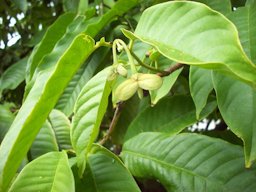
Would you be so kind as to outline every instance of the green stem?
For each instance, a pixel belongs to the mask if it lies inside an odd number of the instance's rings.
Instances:
[[[157,69],[148,65],[143,63],[133,51],[130,51],[131,54],[139,64],[140,65],[152,71],[165,74],[166,72],[162,70]]]
[[[116,41],[122,45],[128,57],[129,62],[131,67],[131,70],[133,74],[137,73],[137,72],[133,58],[133,56],[132,56],[130,51],[125,43],[120,39],[116,39]]]

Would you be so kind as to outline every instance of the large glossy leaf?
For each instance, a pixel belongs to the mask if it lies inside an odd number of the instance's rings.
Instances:
[[[3,104],[5,105],[0,105],[0,144],[8,130],[12,123],[15,117],[13,113],[10,110],[10,106],[7,104]]]
[[[9,192],[33,192],[37,191],[46,192],[58,192],[63,191],[74,192],[75,190],[74,180],[69,164],[67,156],[65,152],[52,152],[44,155],[36,159],[27,165],[23,169],[14,182]]]
[[[170,137],[168,134],[158,133],[143,133],[129,140],[124,144],[121,156],[125,164],[134,176],[140,178],[153,178],[159,180],[165,187],[169,191],[191,191],[202,192],[207,191],[211,192],[228,191],[240,192],[238,191],[249,192],[254,191],[256,186],[255,180],[256,178],[256,169],[246,169],[244,166],[244,161],[242,148],[239,146],[233,145],[222,140],[205,136],[194,134],[181,134]]]
[[[55,136],[54,132],[51,125],[48,121],[46,121],[40,130],[34,141],[31,146],[30,151],[30,157],[31,159],[35,159],[40,156],[52,151],[57,151],[59,150]]]
[[[107,79],[109,74],[109,69],[111,68],[106,68],[93,77],[84,87],[81,92],[75,105],[74,115],[72,123],[71,132],[71,139],[74,150],[75,149],[77,156],[77,162],[79,169],[79,173],[81,176],[85,168],[86,162],[86,156],[88,152],[89,152],[93,142],[97,138],[101,122],[106,110],[108,103],[108,97],[111,91],[110,83]]]
[[[2,75],[0,79],[0,98],[1,96],[1,92],[6,89],[10,89],[12,90],[16,88],[25,78],[25,74],[27,62],[28,58],[26,57],[20,60],[16,63],[10,66]]]
[[[59,17],[47,30],[43,38],[40,43],[36,46],[31,55],[28,62],[27,71],[27,75],[26,80],[29,81],[32,77],[36,68],[37,67],[44,56],[52,51],[55,45],[61,38],[66,32],[66,30],[68,26],[73,20],[75,16],[75,14],[71,13],[66,13]]]
[[[246,56],[239,41],[237,30],[233,24],[221,14],[212,10],[208,7],[200,3],[185,1],[176,1],[174,2],[167,2],[153,6],[144,11],[142,15],[135,31],[135,36],[141,40],[152,45],[161,53],[168,58],[177,62],[218,70],[224,73],[228,73],[233,75],[237,78],[239,78],[248,83],[256,85],[256,77],[256,67]]]
[[[96,51],[92,56],[89,61],[86,62],[78,71],[73,78],[69,83],[61,97],[55,107],[56,109],[60,110],[68,116],[71,115],[74,109],[74,105],[77,98],[84,85],[86,84],[93,75],[104,59],[108,49],[104,48],[100,48],[102,49]]]
[[[6,191],[7,188],[18,167],[44,122],[71,78],[78,69],[82,63],[91,53],[95,49],[94,40],[85,34],[81,34],[74,39],[69,47],[65,52],[65,54],[61,56],[55,65],[40,72],[33,86],[15,119],[10,129],[7,133],[0,147],[0,191]]]
[[[214,88],[216,92],[218,105],[223,118],[231,130],[239,137],[243,140],[244,144],[246,166],[249,167],[256,158],[256,136],[255,138],[256,130],[256,117],[255,119],[256,111],[256,90],[244,83],[238,81],[229,77],[227,77],[217,73],[214,73],[213,79],[214,84]]]
[[[256,63],[256,35],[255,37],[256,31],[256,1],[249,6],[237,8],[237,10],[233,12],[228,16],[231,20],[236,26],[239,32],[239,37],[245,51],[249,58],[255,63]]]
[[[195,66],[191,66],[190,68],[189,79],[189,83],[191,95],[195,104],[196,108],[196,115],[198,119],[199,117],[201,112],[207,103],[208,97],[210,93],[213,89],[213,85],[212,81],[211,72],[210,70],[203,69]]]
[[[59,150],[66,149],[70,149],[72,148],[71,145],[70,133],[71,125],[69,120],[62,112],[57,110],[53,110],[50,114],[49,117],[49,121],[55,134],[59,148],[61,149]]]
[[[136,183],[134,179],[128,170],[123,164],[118,157],[106,149],[101,146],[97,145],[93,145],[92,149],[87,158],[87,166],[79,187],[75,186],[77,191],[85,191],[86,188],[86,192],[112,192],[116,191],[129,192],[139,192],[140,190]]]
[[[167,97],[158,102],[154,107],[148,107],[137,116],[133,121],[128,128],[125,138],[126,140],[142,132],[160,132],[173,133],[177,133],[189,126],[197,122],[196,116],[196,112],[193,101],[190,96],[185,96],[181,95],[179,96]],[[213,100],[209,103],[201,114],[200,119],[204,118],[208,115],[215,109],[216,105],[216,101]]]

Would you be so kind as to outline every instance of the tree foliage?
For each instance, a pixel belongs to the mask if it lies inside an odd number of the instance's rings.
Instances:
[[[256,130],[255,110],[256,86],[256,35],[256,1],[252,0],[243,1],[217,0],[173,1],[151,0],[144,1],[132,0],[89,1],[83,0],[65,1],[28,1],[5,1],[0,2],[1,36],[1,46],[0,111],[0,192],[41,191],[177,191],[246,191],[250,192],[255,190]],[[19,36],[19,40],[11,44],[13,36]]]

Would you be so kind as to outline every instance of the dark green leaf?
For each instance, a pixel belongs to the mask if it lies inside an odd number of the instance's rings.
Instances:
[[[116,191],[129,192],[139,192],[140,190],[135,181],[130,173],[117,156],[101,146],[97,145],[93,145],[92,149],[87,158],[87,164],[85,172],[83,176],[81,188],[85,189],[89,192],[112,192]]]
[[[196,112],[193,101],[190,96],[184,96],[180,95],[180,96],[167,97],[162,99],[153,107],[149,107],[140,113],[129,126],[126,134],[125,139],[126,140],[142,132],[160,132],[173,133],[171,134],[177,133],[181,131],[185,128],[197,122],[196,116]],[[216,101],[211,101],[206,107],[201,114],[200,119],[204,118],[208,115],[215,109],[216,105]]]
[[[202,192],[206,191],[213,192],[227,191],[241,192],[239,191],[248,192],[254,191],[256,186],[255,180],[256,178],[255,169],[246,169],[244,166],[244,160],[242,148],[239,146],[233,145],[222,140],[196,134],[181,134],[170,137],[169,134],[157,133],[143,133],[129,140],[124,144],[121,156],[125,164],[134,176],[140,178],[157,179],[163,184],[168,191],[191,191]]]
[[[210,93],[213,89],[212,79],[210,70],[206,70],[195,66],[191,66],[190,69],[189,79],[189,83],[191,95],[195,104],[196,108],[196,115],[198,119],[199,117],[199,116],[201,112],[207,103],[208,97]]]

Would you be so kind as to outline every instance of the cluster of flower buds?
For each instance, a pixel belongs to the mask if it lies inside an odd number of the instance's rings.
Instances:
[[[111,81],[116,79],[119,74],[127,79],[119,85],[118,86],[114,92],[114,96],[118,102],[127,100],[133,96],[137,91],[139,96],[139,97],[143,97],[143,90],[148,90],[148,91],[157,89],[161,87],[162,83],[162,78],[159,76],[155,74],[150,74],[138,73],[133,60],[133,56],[131,54],[129,49],[125,43],[121,40],[120,39],[116,39],[113,43],[113,49],[112,47],[113,55],[113,60],[114,60],[112,68],[108,77],[109,78],[107,79]],[[128,79],[127,76],[128,72],[123,63],[119,63],[118,61],[116,49],[119,53],[123,50],[125,51],[128,57],[128,64],[130,65],[131,73],[132,73],[130,77]]]
[[[135,73],[137,74],[133,74],[131,77],[120,84],[115,91],[115,98],[119,101],[123,101],[127,100],[132,97],[135,93],[141,89],[146,90],[154,90],[160,88],[162,84],[162,80],[161,77],[155,74],[151,74]]]

